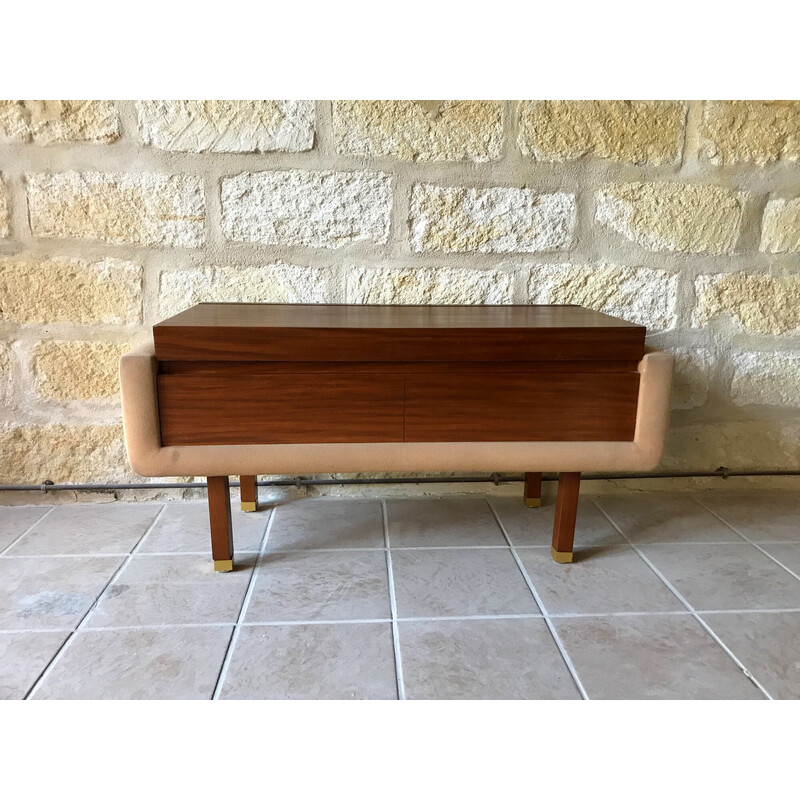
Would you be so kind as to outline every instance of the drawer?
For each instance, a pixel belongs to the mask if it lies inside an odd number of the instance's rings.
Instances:
[[[634,433],[639,384],[639,372],[609,373],[495,373],[480,374],[407,375],[406,380],[406,409],[405,442],[479,441],[632,441]]]
[[[274,444],[403,441],[403,379],[402,375],[292,374],[275,375],[244,374],[240,376],[184,373],[159,375],[157,382],[162,445]]]

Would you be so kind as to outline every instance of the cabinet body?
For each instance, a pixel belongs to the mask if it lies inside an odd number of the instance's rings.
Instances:
[[[644,353],[644,327],[576,306],[376,306],[233,304],[201,304],[154,326],[161,445],[208,445],[395,442],[633,441],[639,386],[638,363]]]

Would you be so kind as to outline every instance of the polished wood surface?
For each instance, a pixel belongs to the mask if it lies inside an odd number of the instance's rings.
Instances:
[[[301,373],[285,375],[279,381],[266,376],[245,374],[233,380],[228,376],[180,374],[176,375],[159,375],[157,380],[162,445],[255,444],[271,444],[403,441],[403,378],[390,376],[306,375]]]
[[[643,354],[644,328],[579,306],[366,306],[203,303],[154,326],[162,445],[495,441],[629,441],[633,439],[639,383],[637,364]]]
[[[628,441],[633,439],[639,383],[639,373],[610,374],[606,373],[503,373],[493,374],[409,375],[405,381],[405,442],[488,441]]]
[[[257,504],[257,476],[253,475],[240,475],[240,502]]]
[[[577,306],[385,306],[222,304],[200,304],[153,327],[156,356],[159,361],[423,361],[468,361],[639,360],[644,353],[644,327]]]
[[[207,487],[212,550],[213,561],[227,561],[233,559],[233,542],[232,525],[228,476],[209,476],[207,480]]]
[[[156,328],[172,327],[195,328],[199,327],[224,328],[337,328],[341,329],[468,328],[609,328],[614,327],[640,329],[639,325],[577,305],[370,305],[322,304],[218,303],[200,303],[157,324]]]
[[[554,523],[552,546],[554,554],[571,554],[573,550],[574,533],[577,514],[581,472],[563,472],[559,474]]]
[[[159,374],[208,374],[230,377],[233,381],[243,374],[278,375],[295,373],[372,374],[380,373],[401,375],[412,374],[531,372],[567,372],[571,373],[590,372],[636,372],[638,364],[637,360],[609,361],[513,361],[501,362],[479,361],[422,362],[404,361],[323,362],[318,361],[282,362],[255,361],[251,362],[209,361],[159,361]]]
[[[524,489],[523,496],[525,500],[541,500],[542,482],[542,472],[526,472],[524,476]]]

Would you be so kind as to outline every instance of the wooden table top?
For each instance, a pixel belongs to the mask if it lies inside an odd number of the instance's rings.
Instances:
[[[575,305],[365,305],[319,304],[216,303],[201,303],[159,323],[154,327],[292,328],[321,329],[376,329],[380,328],[409,329],[449,328],[453,329],[504,328],[570,329],[575,328],[627,328],[645,330],[642,326],[596,311]]]
[[[638,361],[644,353],[645,327],[576,305],[413,306],[377,305],[201,303],[153,326],[156,356],[159,361],[320,361],[358,362],[373,361],[506,361],[601,360]]]

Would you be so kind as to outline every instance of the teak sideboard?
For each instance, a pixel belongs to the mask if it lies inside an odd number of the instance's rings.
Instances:
[[[581,470],[651,469],[661,457],[668,413],[672,358],[665,353],[645,352],[645,327],[577,306],[381,306],[202,303],[153,326],[153,345],[122,356],[121,373],[125,435],[131,464],[143,475],[207,474],[214,568],[224,572],[234,567],[228,475],[240,474],[242,508],[256,510],[256,474],[296,472],[495,470],[519,469],[526,473],[524,501],[533,507],[541,501],[541,471],[559,471],[552,553],[556,562],[571,562]]]

